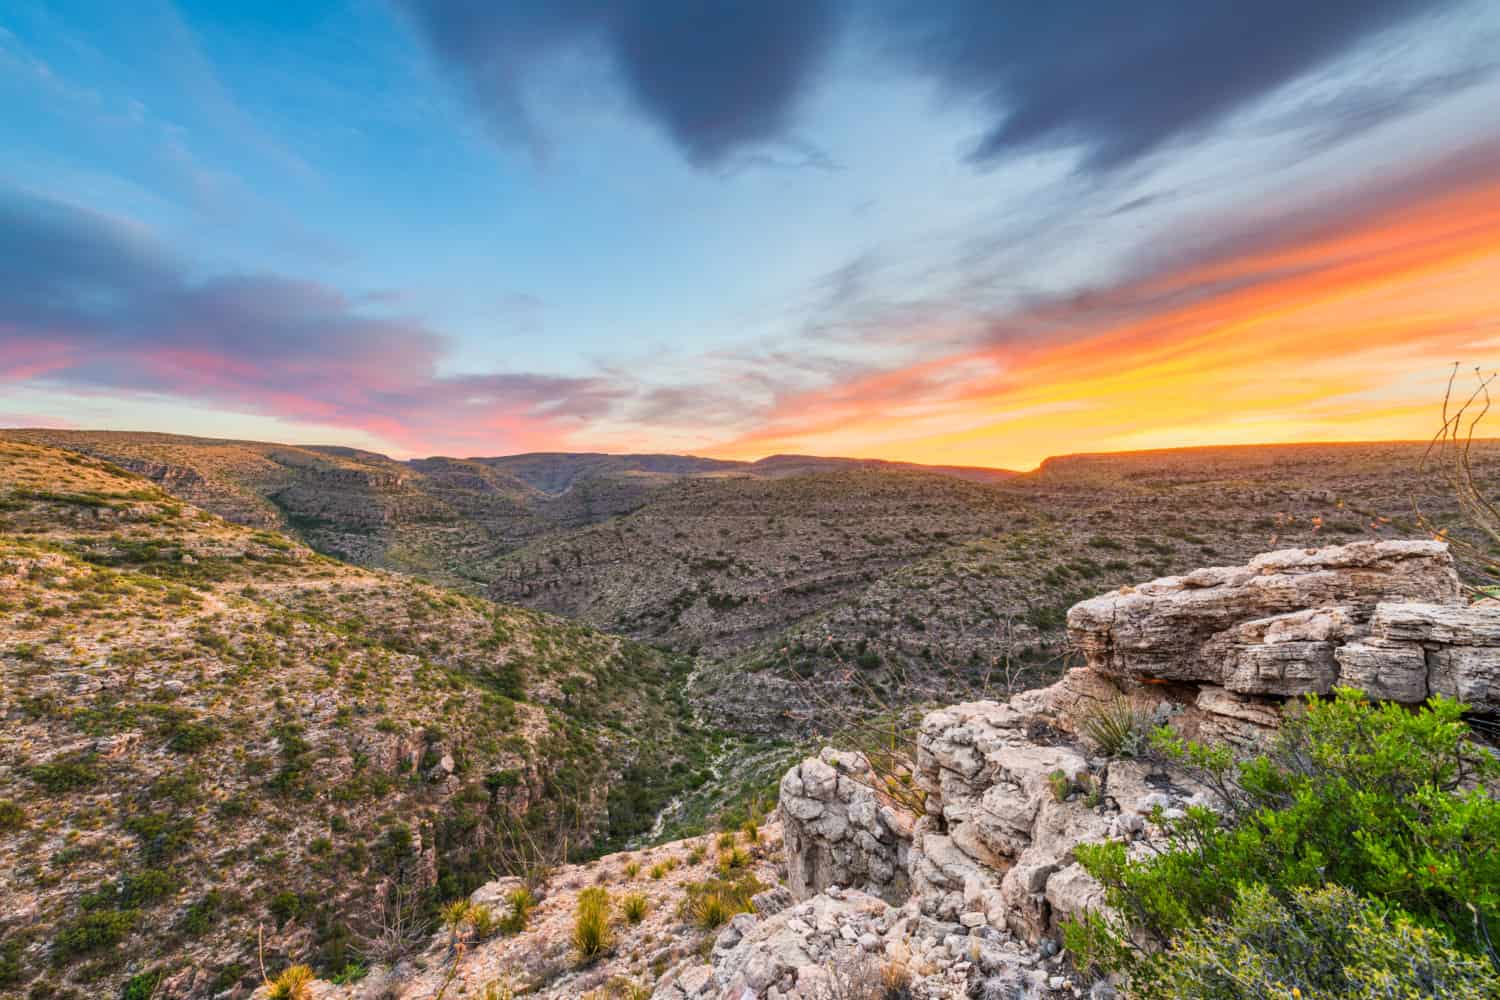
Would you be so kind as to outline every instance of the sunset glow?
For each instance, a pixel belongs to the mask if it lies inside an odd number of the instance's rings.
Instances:
[[[1274,2],[1246,22],[1230,5],[1165,2],[1147,33],[1102,8],[1062,26],[1055,12],[944,2],[899,13],[855,0],[762,5],[715,33],[693,19],[661,20],[646,5],[468,6],[399,0],[390,5],[322,4],[298,14],[163,2],[138,15],[96,8],[59,19],[38,5],[0,16],[0,98],[13,113],[0,160],[0,424],[103,427],[354,445],[400,457],[552,450],[665,451],[751,459],[782,451],[1029,469],[1054,453],[1214,444],[1426,437],[1451,363],[1493,367],[1500,335],[1500,79],[1480,39],[1500,37],[1500,7],[1479,2],[1382,0],[1357,11]]]

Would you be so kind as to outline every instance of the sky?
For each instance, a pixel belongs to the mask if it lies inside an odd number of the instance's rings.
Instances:
[[[1130,4],[972,0],[362,0],[297,2],[0,0],[0,425],[157,431],[368,448],[400,457],[556,450],[665,451],[748,459],[788,452],[1028,469],[1053,454],[1192,445],[1430,437],[1450,365],[1492,366],[1500,332],[1500,2],[1143,0]]]

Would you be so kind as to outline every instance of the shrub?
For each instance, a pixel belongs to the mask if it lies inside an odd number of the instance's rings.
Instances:
[[[158,986],[165,974],[159,969],[133,975],[123,984],[119,1000],[153,1000]]]
[[[525,929],[531,912],[536,904],[535,896],[524,885],[507,894],[508,913],[499,921],[500,930],[506,934],[517,934]]]
[[[717,866],[721,874],[727,874],[734,870],[746,867],[750,860],[747,852],[743,848],[735,847],[719,854]]]
[[[1483,959],[1456,949],[1446,936],[1340,887],[1298,888],[1284,904],[1264,885],[1242,887],[1225,919],[1214,918],[1180,936],[1160,963],[1132,979],[1132,995],[1147,1000],[1256,1000],[1276,996],[1316,997],[1329,1000],[1382,997],[1488,1000],[1497,996],[1496,973]]]
[[[628,879],[632,879],[636,878],[640,871],[641,867],[640,863],[635,861],[630,861],[624,867],[624,873]]]
[[[759,831],[759,826],[756,820],[752,817],[745,820],[741,827],[746,843],[750,844],[754,844],[758,843],[760,838]]]
[[[268,996],[269,1000],[311,1000],[311,982],[315,978],[313,971],[309,966],[300,964],[287,967],[270,985]]]
[[[1066,929],[1077,960],[1109,970],[1132,971],[1145,982],[1169,964],[1179,945],[1202,947],[1202,933],[1264,919],[1269,912],[1262,890],[1297,921],[1314,924],[1332,903],[1308,903],[1302,896],[1329,883],[1383,904],[1393,929],[1409,925],[1438,935],[1411,948],[1455,947],[1469,953],[1489,952],[1496,918],[1500,915],[1500,802],[1489,791],[1500,785],[1500,760],[1470,741],[1460,704],[1439,698],[1415,713],[1392,703],[1373,706],[1357,691],[1342,689],[1329,701],[1309,700],[1304,716],[1287,718],[1271,752],[1235,765],[1228,748],[1184,743],[1163,729],[1153,739],[1158,749],[1195,773],[1221,799],[1222,814],[1199,806],[1164,824],[1166,842],[1148,856],[1132,859],[1120,842],[1079,846],[1078,861],[1106,887],[1107,901],[1119,919],[1096,918]],[[1137,943],[1140,933],[1166,950],[1142,952]],[[1357,965],[1348,976],[1375,975],[1375,966]]]
[[[369,969],[367,965],[357,962],[348,962],[337,972],[331,976],[329,981],[335,985],[348,985],[359,981],[368,975]]]
[[[470,906],[466,915],[466,922],[477,938],[482,940],[492,936],[500,929],[501,922],[490,907],[482,904],[475,904]]]
[[[0,803],[0,831],[8,831],[20,829],[25,825],[26,817],[23,807],[9,799],[2,799]]]
[[[702,928],[711,930],[720,927],[739,911],[733,905],[722,893],[710,891],[694,897],[689,901],[688,910],[690,917]]]
[[[581,962],[591,962],[610,949],[613,943],[613,932],[609,918],[609,902],[607,890],[596,886],[584,890],[579,893],[571,942]]]
[[[80,754],[32,766],[28,771],[29,777],[47,791],[56,794],[91,786],[101,779],[95,765],[97,757],[92,754]]]
[[[717,846],[720,851],[735,847],[735,834],[731,831],[725,831],[720,834],[717,839]]]
[[[132,910],[96,910],[82,914],[76,919],[62,926],[54,937],[52,950],[54,958],[59,961],[65,961],[96,950],[116,945],[126,937],[134,927],[138,914]]]
[[[667,874],[668,870],[667,866],[663,863],[656,863],[649,871],[649,877],[653,880],[660,880]]]
[[[1111,757],[1133,757],[1145,748],[1147,732],[1143,722],[1128,699],[1121,697],[1095,706],[1084,715],[1079,725],[1080,733],[1102,753]]]
[[[630,893],[622,898],[620,906],[622,916],[631,924],[638,924],[643,920],[648,910],[648,901],[642,893]]]
[[[735,915],[742,912],[753,912],[752,897],[764,887],[752,872],[745,871],[732,878],[716,878],[688,885],[680,909],[681,916],[705,929],[713,929],[722,925]]]
[[[470,905],[467,900],[456,900],[444,906],[440,913],[441,925],[449,932],[450,948],[455,945],[462,929],[468,926],[469,922]]]

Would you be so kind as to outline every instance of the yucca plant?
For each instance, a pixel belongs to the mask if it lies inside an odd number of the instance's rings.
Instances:
[[[315,977],[312,969],[304,963],[288,967],[271,983],[268,995],[270,1000],[311,1000],[311,983]]]
[[[1128,699],[1121,697],[1098,704],[1085,713],[1080,722],[1080,733],[1102,753],[1111,757],[1133,757],[1145,747],[1146,726]]]
[[[499,921],[500,930],[507,934],[517,934],[525,929],[531,911],[536,905],[535,897],[524,885],[507,893],[506,900],[510,911]]]
[[[591,962],[610,949],[613,944],[613,930],[610,924],[608,891],[602,887],[594,886],[579,893],[571,942],[581,962]]]
[[[645,896],[640,893],[630,893],[622,898],[620,906],[622,916],[631,924],[639,924],[647,914],[649,905]]]
[[[693,921],[703,928],[711,930],[720,927],[738,912],[734,905],[719,892],[711,891],[696,895],[689,901],[688,911]]]

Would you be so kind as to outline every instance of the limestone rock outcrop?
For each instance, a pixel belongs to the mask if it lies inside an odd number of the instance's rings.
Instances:
[[[1213,685],[1238,695],[1284,697],[1326,693],[1338,683],[1362,687],[1375,697],[1418,703],[1433,693],[1456,694],[1461,688],[1488,705],[1496,655],[1485,650],[1500,650],[1500,612],[1462,605],[1459,580],[1447,545],[1434,541],[1371,541],[1314,549],[1283,550],[1260,555],[1244,566],[1210,568],[1121,589],[1074,605],[1068,616],[1069,635],[1095,673],[1132,681],[1175,681]]]
[[[786,773],[780,785],[780,807],[787,846],[788,885],[797,898],[805,898],[832,885],[859,889],[897,904],[908,895],[907,852],[911,837],[911,817],[876,797],[876,775],[861,755],[825,749],[818,758],[810,758]]]

